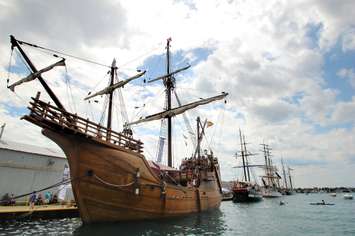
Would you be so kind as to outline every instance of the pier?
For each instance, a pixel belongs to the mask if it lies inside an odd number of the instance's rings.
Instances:
[[[5,221],[17,220],[38,219],[51,219],[66,218],[79,217],[79,212],[77,206],[67,205],[37,205],[32,208],[28,206],[0,206],[0,222]]]

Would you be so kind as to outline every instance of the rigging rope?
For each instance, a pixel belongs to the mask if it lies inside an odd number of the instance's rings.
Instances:
[[[105,98],[102,108],[102,114],[99,122],[102,126],[103,124],[103,122],[106,116],[106,112],[109,101],[109,96],[105,96]],[[110,81],[109,79],[107,87],[110,86]]]
[[[31,73],[32,71],[30,67],[29,67],[27,63],[22,57],[22,54],[21,56],[17,50],[16,49],[16,53],[17,57],[19,57],[23,64],[24,64],[28,71],[29,72]]]
[[[33,44],[21,41],[17,41],[21,44],[23,44],[34,48],[43,51],[48,51],[56,54],[52,54],[54,57],[59,56],[57,54],[64,55],[64,56],[73,58],[79,60],[89,63],[104,67],[111,68],[111,65],[108,65],[91,60],[81,57],[80,57],[70,54],[56,50]],[[126,62],[118,66],[119,68],[123,68],[127,65],[145,56],[150,54],[160,48],[162,44],[162,42],[160,42],[157,46],[150,50]]]
[[[97,86],[101,84],[102,81],[105,81],[107,76],[109,75],[110,71],[108,71],[101,80],[100,80],[95,84],[96,85],[92,87],[92,90],[95,90]]]
[[[95,120],[95,118],[93,114],[93,108],[90,101],[88,101],[88,109],[86,110],[90,110],[91,119],[94,120]],[[88,116],[88,111],[86,111],[86,115]]]
[[[105,98],[102,108],[102,114],[100,119],[99,124],[103,125],[103,121],[105,120],[106,114],[106,108],[108,104],[108,100],[109,100],[107,96],[105,96]]]
[[[28,102],[15,92],[13,92],[17,98],[18,98],[23,102],[23,106],[26,107]]]
[[[144,103],[144,104],[138,112],[133,116],[132,120],[134,120],[138,118],[139,119],[144,110],[145,109],[149,106],[147,105],[152,105],[150,104],[156,101],[154,100],[150,100],[150,102],[146,103]],[[163,93],[165,92],[165,88],[164,88],[160,90],[158,95],[156,96],[160,96]],[[165,108],[159,107],[161,108],[165,110]],[[149,92],[149,91],[147,88],[146,90]]]
[[[221,126],[220,132],[222,132],[222,126],[224,123],[224,115],[225,109],[221,109],[217,117],[217,121],[221,121],[220,128]],[[217,129],[217,125],[216,125],[213,131],[213,133],[211,137],[209,142],[208,143],[209,148],[211,149],[211,145],[212,147],[214,143],[214,137],[216,133]],[[222,135],[221,133],[218,135],[219,139],[222,139]]]
[[[121,116],[123,125],[129,122],[129,120],[125,104],[124,98],[122,94],[122,89],[120,88],[118,88],[116,94],[118,98],[119,102],[120,109],[118,110],[121,112]],[[117,74],[117,70],[115,70],[115,77],[114,77],[117,83],[119,82],[119,80]],[[118,116],[117,117],[118,119]]]
[[[65,75],[66,91],[69,97],[68,102],[69,107],[70,105],[72,103],[73,107],[71,109],[75,112],[77,111],[76,106],[76,105],[73,95],[70,82],[68,72],[67,66],[65,64]],[[69,99],[71,99],[71,101],[72,102],[70,104],[70,100]]]
[[[152,54],[152,52],[156,51],[156,50],[161,48],[161,46],[163,43],[164,42],[159,42],[157,46],[149,51],[146,52],[126,62],[118,66],[120,68],[125,68],[123,67],[145,56],[148,55]]]
[[[92,60],[87,59],[70,54],[47,48],[33,44],[28,43],[20,41],[17,41],[21,44],[24,44],[31,47],[44,51],[48,51],[56,54],[53,54],[54,57],[56,57],[59,55],[55,55],[58,54],[63,55],[69,57],[89,63],[105,67],[110,68],[112,67],[110,65],[106,65],[102,63],[97,62]]]
[[[8,68],[7,81],[7,86],[9,86],[10,79],[10,75],[12,72],[12,59],[13,53],[13,49],[12,47],[11,52],[9,60]]]
[[[119,128],[119,121],[120,123],[119,116],[119,109],[117,103],[113,103],[113,107],[116,109],[114,109],[116,112],[117,125]],[[115,90],[113,93],[113,100],[116,100],[117,94]],[[112,116],[112,120],[114,119]],[[112,112],[113,114],[115,113],[113,112]],[[123,122],[122,122],[123,124],[125,123]]]

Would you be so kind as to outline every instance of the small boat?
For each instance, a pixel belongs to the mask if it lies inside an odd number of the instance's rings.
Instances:
[[[353,199],[353,195],[349,193],[345,193],[347,194],[344,194],[343,198],[344,196],[344,199],[348,200],[352,200]]]
[[[336,205],[333,203],[326,203],[319,202],[315,203],[310,203],[310,205]]]
[[[233,198],[233,192],[231,190],[224,188],[222,188],[222,201],[231,201]]]
[[[330,203],[326,203],[323,199],[321,202],[311,203],[309,204],[312,205],[334,205],[336,204]]]
[[[335,197],[338,195],[334,192],[333,192],[329,194],[331,195],[329,196]]]

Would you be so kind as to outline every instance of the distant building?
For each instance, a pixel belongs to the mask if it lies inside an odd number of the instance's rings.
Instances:
[[[0,139],[0,198],[6,193],[18,195],[38,190],[57,183],[63,179],[63,172],[67,162],[66,158],[63,152],[57,150],[19,143]],[[48,190],[57,195],[59,188],[55,188]],[[27,198],[23,198],[22,201],[27,200]]]

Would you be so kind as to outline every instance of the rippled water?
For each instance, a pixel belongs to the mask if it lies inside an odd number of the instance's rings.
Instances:
[[[355,200],[344,200],[340,194],[335,198],[325,194],[295,194],[297,195],[287,196],[277,199],[265,199],[262,202],[250,204],[243,204],[230,202],[222,202],[220,209],[203,213],[178,218],[150,221],[86,225],[82,225],[80,219],[45,220],[20,222],[13,222],[0,224],[0,235],[144,235],[148,236],[155,235],[355,235]],[[308,204],[311,202],[319,202],[323,199],[327,202],[335,203],[335,206],[312,206]],[[281,199],[287,204],[280,207],[279,203]]]

